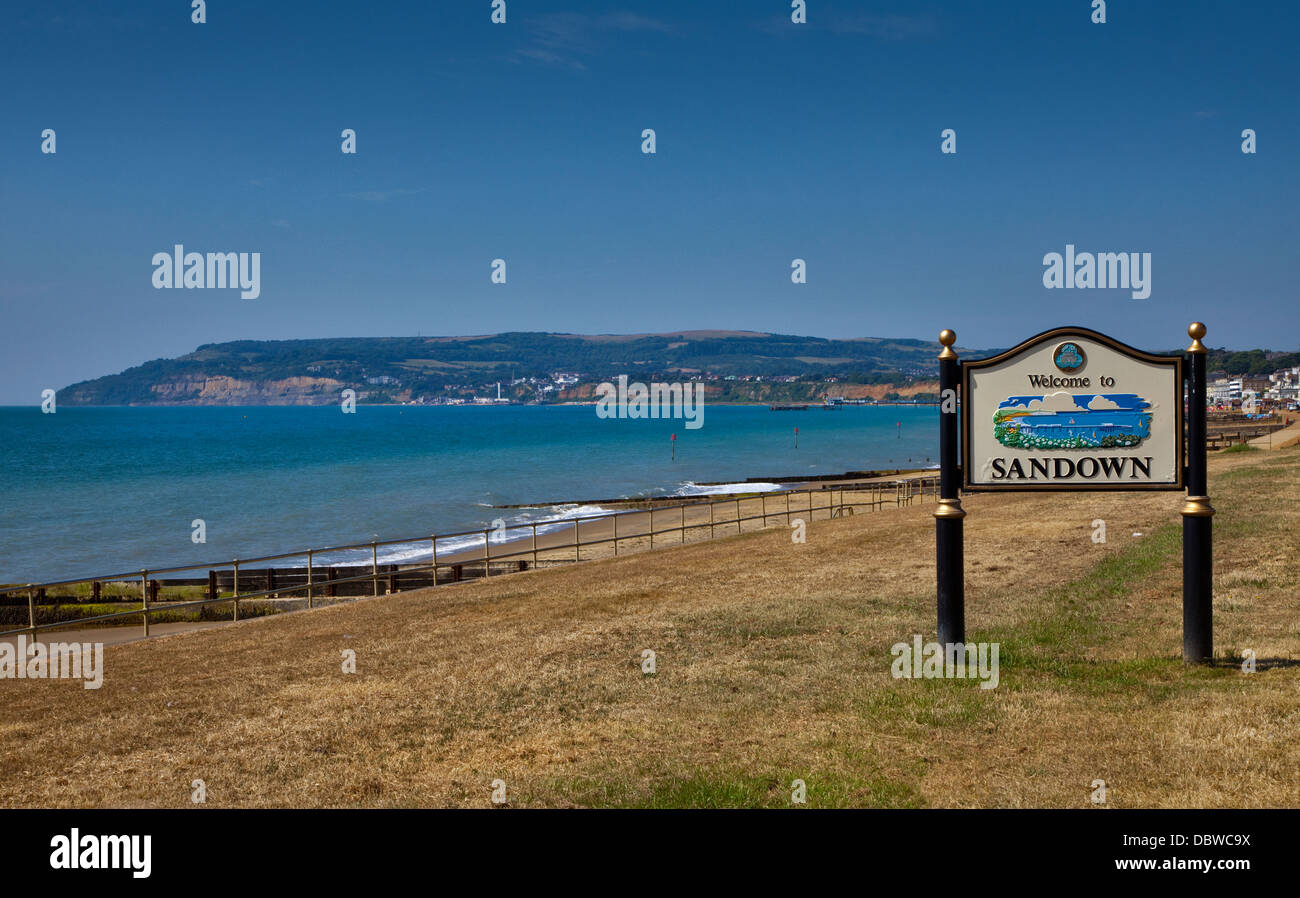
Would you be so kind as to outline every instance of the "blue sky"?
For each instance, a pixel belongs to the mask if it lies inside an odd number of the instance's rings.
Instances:
[[[808,0],[808,25],[790,24],[788,0],[584,3],[507,0],[507,25],[490,24],[490,1],[271,3],[212,0],[206,25],[191,24],[188,2],[9,2],[0,52],[0,403],[35,404],[41,391],[228,339],[487,333],[513,329],[612,334],[717,327],[827,336],[931,337],[951,326],[965,347],[1007,346],[1053,325],[1083,324],[1153,351],[1185,346],[1187,321],[1206,320],[1210,345],[1295,350],[1300,343],[1295,285],[1300,6],[1278,2],[1110,2],[1106,25],[1091,24],[1089,0],[846,2]],[[261,252],[261,297],[245,301],[233,290],[153,290],[151,257],[179,242],[189,250]],[[1080,251],[1152,253],[1152,296],[1141,301],[1122,290],[1045,290],[1042,257],[1070,243]],[[507,259],[508,284],[490,284],[490,261]],[[357,130],[358,155],[340,153],[341,129]],[[641,154],[641,129],[657,130],[658,154]],[[807,260],[808,284],[791,284],[791,259]],[[40,153],[42,129],[57,130],[57,155]],[[1242,129],[1258,132],[1258,154],[1240,152]],[[958,153],[940,153],[942,129],[956,129]]]
[[[1064,391],[1055,394],[1060,403],[1068,402],[1080,410],[1089,410],[1089,406],[1099,396],[1105,401],[1097,411],[1104,411],[1114,406],[1129,410],[1149,407],[1151,403],[1136,394],[1129,393],[1089,394],[1069,394]],[[1005,408],[1028,407],[1034,402],[1038,402],[1041,408],[1045,397],[1041,395],[1017,395],[1008,398],[999,403],[999,409]]]

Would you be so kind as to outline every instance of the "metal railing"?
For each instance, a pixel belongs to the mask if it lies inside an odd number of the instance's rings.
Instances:
[[[324,547],[221,562],[164,567],[0,588],[0,598],[27,593],[28,626],[0,631],[0,637],[140,616],[145,636],[149,636],[150,615],[230,603],[233,621],[239,619],[240,601],[281,598],[286,594],[305,593],[306,607],[313,608],[318,599],[338,598],[338,586],[371,582],[370,594],[376,596],[465,580],[467,571],[479,570],[478,578],[492,576],[494,564],[500,573],[540,568],[543,564],[563,564],[584,561],[582,552],[611,544],[613,557],[635,540],[648,541],[648,550],[655,549],[655,538],[677,534],[674,544],[686,544],[688,533],[708,534],[700,540],[744,532],[744,524],[762,520],[762,530],[775,518],[788,526],[796,515],[842,517],[864,507],[873,511],[938,498],[938,478],[931,476],[804,489],[728,495],[714,499],[698,498],[670,506],[645,499],[646,507],[508,526],[494,548],[493,535],[503,531],[491,528]],[[91,601],[100,601],[104,584],[134,584],[138,579],[140,608],[37,624],[36,606],[51,589],[91,583]],[[207,598],[185,601],[159,601],[162,574],[173,574],[207,570]],[[385,563],[381,572],[379,547],[416,545],[427,540],[431,553],[430,561]],[[325,565],[326,579],[316,579],[319,557],[370,548],[369,570],[354,563]],[[482,537],[482,546],[459,548],[439,559],[438,541]],[[572,542],[538,545],[538,527],[553,528],[553,536],[572,531]],[[583,527],[608,521],[611,534],[582,540]],[[306,565],[250,570],[249,565],[304,558]],[[241,568],[245,577],[261,579],[266,589],[240,592]],[[170,585],[203,586],[203,580],[170,578]],[[230,595],[220,595],[224,572],[229,572]],[[742,505],[758,503],[758,513],[744,515]],[[687,522],[688,510],[701,519],[706,508],[708,519]],[[717,509],[734,509],[734,514],[719,518]],[[656,527],[656,514],[662,523],[668,514],[669,526]],[[619,521],[627,521],[621,535]],[[335,576],[340,569],[349,576]]]

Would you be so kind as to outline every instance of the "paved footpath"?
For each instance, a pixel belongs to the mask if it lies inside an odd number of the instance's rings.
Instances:
[[[1300,443],[1300,420],[1286,428],[1251,440],[1248,445],[1263,449],[1282,449]]]
[[[96,627],[76,629],[68,628],[39,631],[36,636],[37,640],[44,643],[55,642],[101,643],[106,646],[136,641],[144,638],[142,626],[131,626]],[[198,621],[150,624],[150,638],[160,636],[205,629],[227,623],[220,621]],[[0,637],[0,641],[16,646],[18,634]]]

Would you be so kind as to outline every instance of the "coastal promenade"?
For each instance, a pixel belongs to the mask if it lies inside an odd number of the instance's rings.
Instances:
[[[1260,449],[1269,449],[1274,450],[1286,448],[1300,443],[1300,419],[1283,429],[1249,440],[1248,445]]]
[[[28,639],[44,643],[101,643],[106,646],[118,645],[145,638],[139,628],[133,627],[100,627],[69,628],[41,631]],[[223,626],[222,621],[193,621],[155,624],[151,626],[151,638],[172,635]],[[17,647],[20,634],[0,636],[0,642]]]
[[[114,631],[113,642],[179,632],[246,617],[310,609],[314,607],[648,551],[775,527],[802,528],[813,521],[846,517],[936,501],[938,482],[933,470],[810,482],[791,489],[685,497],[605,501],[612,511],[565,520],[532,522],[502,528],[298,551],[257,558],[7,587],[0,594],[6,599],[9,625],[0,630],[0,639],[95,628]],[[423,543],[429,559],[380,564],[380,549],[399,548],[407,552]],[[369,553],[370,564],[339,563],[341,553]],[[435,544],[449,540],[475,543],[453,551],[434,551]],[[22,622],[15,618],[25,598]]]

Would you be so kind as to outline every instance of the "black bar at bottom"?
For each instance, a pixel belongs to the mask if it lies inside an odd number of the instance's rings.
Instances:
[[[602,883],[624,872],[625,826],[642,824],[669,863],[691,871],[692,880],[731,885],[748,877],[768,883],[784,874],[804,884],[807,871],[797,865],[783,869],[720,861],[708,838],[722,825],[715,812],[633,811],[491,814],[486,798],[479,813],[377,809],[316,811],[248,810],[0,811],[0,825],[7,824],[0,857],[10,889],[47,881],[54,886],[115,884],[124,892],[146,882],[163,886],[192,884],[197,870],[212,886],[243,886],[253,877],[302,889],[358,883],[372,888],[381,864],[383,875],[406,874],[436,885],[486,864],[495,882],[506,884],[513,875],[535,885],[538,872],[578,843],[584,847],[563,874],[567,881]],[[1283,810],[1119,810],[1102,814],[1079,806],[1066,810],[913,810],[815,811],[811,807],[784,814],[728,813],[724,825],[764,854],[794,853],[849,857],[867,842],[877,858],[889,858],[871,873],[874,882],[897,882],[914,889],[924,865],[934,863],[933,845],[917,833],[993,833],[991,838],[950,839],[944,844],[943,859],[1009,885],[1035,886],[1067,869],[1080,882],[1102,874],[1180,887],[1186,880],[1170,873],[1189,873],[1221,890],[1259,873],[1275,883],[1294,869],[1294,837],[1300,812]],[[149,877],[138,880],[130,869],[58,869],[54,839],[70,839],[74,828],[79,836],[151,835]],[[233,851],[219,863],[207,863],[195,847],[229,842],[235,831],[244,845],[275,844],[279,860],[273,869],[251,851]],[[512,862],[495,871],[493,845],[509,844]],[[345,832],[347,843],[324,853],[320,849]],[[666,819],[672,824],[671,837],[655,828]],[[430,835],[436,836],[439,855],[430,858]]]

